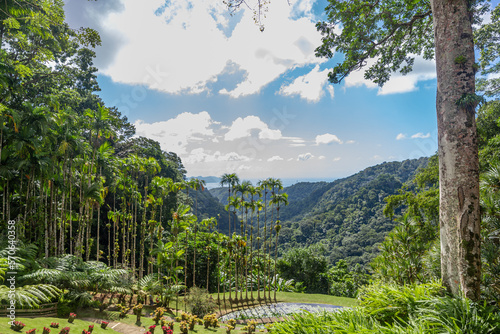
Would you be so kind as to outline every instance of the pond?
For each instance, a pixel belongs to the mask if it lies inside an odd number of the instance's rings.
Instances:
[[[299,313],[303,311],[307,311],[312,313],[316,313],[324,311],[334,311],[343,307],[339,306],[324,304],[296,303],[275,303],[277,304],[264,305],[236,311],[229,313],[219,318],[219,321],[226,321],[230,319],[240,320],[279,317],[286,316],[295,313]]]

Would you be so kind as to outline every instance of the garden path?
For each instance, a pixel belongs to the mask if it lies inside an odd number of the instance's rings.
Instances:
[[[132,334],[145,333],[146,329],[144,328],[115,321],[110,321],[107,328],[111,328],[116,331],[123,334]],[[96,323],[96,324],[100,324],[101,320],[102,319],[90,318],[84,318],[83,320]]]

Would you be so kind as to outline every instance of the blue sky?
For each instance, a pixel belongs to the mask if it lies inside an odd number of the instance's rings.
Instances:
[[[92,2],[77,0],[65,0],[68,22],[74,27],[87,26],[97,29],[101,34],[104,44],[97,49],[96,65],[99,69],[100,95],[108,106],[116,106],[137,127],[137,134],[158,140],[164,150],[176,152],[181,158],[190,176],[217,176],[234,171],[242,178],[261,179],[269,177],[294,178],[334,178],[348,176],[366,167],[384,162],[432,155],[437,149],[437,133],[435,109],[435,63],[417,58],[414,72],[406,76],[396,74],[382,89],[364,80],[362,72],[354,73],[339,85],[331,85],[327,80],[327,73],[343,56],[337,53],[331,60],[314,57],[314,50],[321,42],[314,24],[324,16],[325,0],[294,0],[290,6],[283,0],[272,0],[262,33],[254,23],[251,11],[245,8],[230,17],[221,0],[111,0]]]

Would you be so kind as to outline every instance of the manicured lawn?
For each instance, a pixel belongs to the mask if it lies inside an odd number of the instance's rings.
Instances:
[[[16,318],[16,321],[21,321],[26,325],[20,332],[10,329],[9,320],[8,318],[4,318],[0,323],[0,333],[5,334],[24,333],[29,330],[35,328],[37,334],[42,334],[44,326],[51,330],[50,334],[57,334],[65,327],[70,327],[70,334],[81,334],[84,329],[88,330],[89,325],[93,324],[93,323],[77,319],[76,318],[72,324],[69,323],[67,318]],[[109,334],[118,333],[110,328],[102,329],[99,324],[94,324],[93,334]],[[59,323],[59,328],[51,328],[50,325],[53,322]]]
[[[277,292],[277,302],[294,303],[301,303],[328,304],[347,307],[357,306],[358,303],[356,299],[316,294],[304,294],[285,292]],[[147,328],[155,323],[154,322],[148,315],[155,309],[147,306],[143,310],[143,314],[148,316],[142,316],[140,324],[136,324],[136,316],[131,314],[124,318],[118,318],[119,312],[111,311],[107,311],[100,313],[90,309],[82,310],[78,310],[77,313],[79,318],[89,317],[114,321],[131,325],[138,325],[143,328]],[[68,326],[72,329],[70,333],[76,334],[80,334],[83,329],[87,329],[90,323],[77,319],[75,320],[74,324],[69,324],[66,319],[48,318],[24,319],[20,318],[26,325],[21,334],[32,328],[37,328],[37,334],[41,334],[44,326],[48,328],[51,322],[60,322],[60,329],[51,329],[51,334],[58,334],[62,327]],[[225,334],[225,324],[221,324],[221,327],[217,329],[204,329],[202,325],[196,325],[195,330],[189,333],[204,334]],[[0,334],[20,333],[11,330],[6,320],[0,324]],[[101,329],[97,323],[94,328],[94,333],[98,334],[111,333],[117,332],[109,328],[105,330]],[[238,325],[232,333],[242,334],[242,326]],[[179,323],[175,323],[174,328],[174,334],[180,334]],[[179,302],[178,306],[180,310],[184,310],[183,298],[179,298]],[[237,308],[234,304],[232,309],[245,308],[241,304]],[[217,302],[217,294],[212,294],[212,298]],[[154,333],[161,333],[161,329],[157,328]],[[165,314],[173,318],[176,314]],[[175,306],[175,300],[171,305],[173,309]],[[229,293],[226,293],[226,301],[229,297]],[[228,301],[226,305],[229,310],[230,308]],[[254,293],[254,299],[258,295]],[[262,328],[260,332],[266,332]],[[222,305],[221,310],[225,309]],[[221,303],[223,299],[221,294]],[[235,297],[233,292],[232,297]],[[271,294],[272,298],[275,295]]]

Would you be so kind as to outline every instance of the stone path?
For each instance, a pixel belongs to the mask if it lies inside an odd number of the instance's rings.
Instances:
[[[123,334],[136,334],[145,333],[147,329],[140,327],[136,326],[118,322],[119,321],[110,321],[107,328],[111,328],[116,331]],[[80,319],[83,320],[93,322],[97,324],[100,324],[101,320],[102,319],[90,318],[84,318]]]

